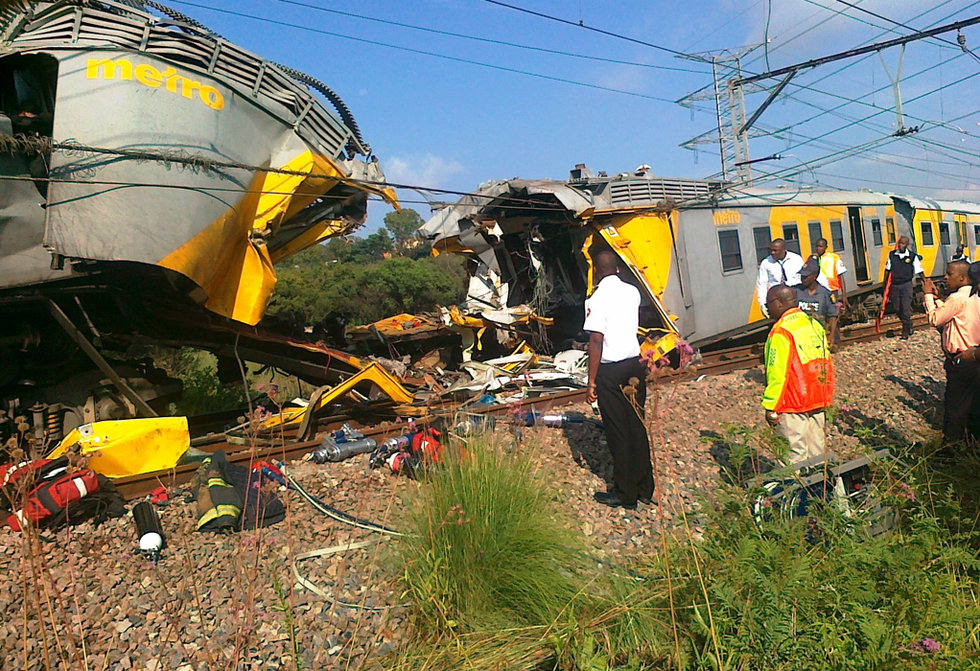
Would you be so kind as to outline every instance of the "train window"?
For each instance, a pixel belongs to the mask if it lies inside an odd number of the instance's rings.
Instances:
[[[975,225],[974,227],[975,241],[975,245],[980,246],[980,225]]]
[[[754,242],[757,256],[757,263],[761,263],[769,254],[769,248],[771,241],[771,236],[769,227],[757,227],[753,229]]]
[[[821,225],[819,221],[811,221],[807,223],[808,228],[809,240],[811,253],[815,253],[816,242],[823,237]]]
[[[787,250],[793,251],[797,254],[801,254],[800,239],[797,224],[793,223],[784,223],[782,226],[782,231]]]
[[[939,223],[940,245],[950,245],[950,230],[948,222],[943,221]]]
[[[931,222],[927,221],[920,221],[920,227],[922,246],[933,246],[935,245]]]
[[[844,251],[844,239],[841,220],[833,220],[830,222],[832,241],[832,251],[839,253]]]
[[[887,240],[889,245],[892,245],[896,243],[896,233],[894,221],[893,217],[886,217],[886,224]]]
[[[883,243],[882,236],[881,222],[880,219],[874,218],[871,221],[871,226],[873,238],[873,244],[878,247],[881,247]]]
[[[722,268],[723,272],[730,272],[742,269],[742,260],[737,230],[722,230],[718,232],[719,245],[721,253]]]

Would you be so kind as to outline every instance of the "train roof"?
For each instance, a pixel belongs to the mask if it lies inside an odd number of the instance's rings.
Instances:
[[[337,94],[323,83],[304,73],[262,58],[226,40],[195,20],[163,5],[146,3],[167,16],[157,16],[135,7],[136,3],[107,0],[57,0],[53,2],[15,0],[0,5],[0,54],[48,49],[93,50],[110,47],[144,53],[215,77],[273,115],[286,118],[300,136],[325,155],[340,157],[345,150],[351,159],[355,154],[370,155],[370,147],[363,139],[351,112]],[[306,86],[316,89],[335,109],[337,114],[332,114]]]
[[[725,190],[712,202],[703,202],[689,205],[692,207],[769,207],[781,205],[890,205],[893,201],[888,194],[862,190],[854,191],[789,187],[748,187],[744,188],[732,186]]]
[[[949,213],[980,214],[980,204],[963,201],[943,200],[913,197],[901,195],[894,195],[895,199],[900,199],[908,202],[911,207],[918,210],[937,210]]]

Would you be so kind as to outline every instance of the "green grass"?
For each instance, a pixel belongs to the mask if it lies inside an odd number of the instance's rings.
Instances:
[[[808,519],[778,517],[759,523],[750,510],[757,492],[723,485],[703,507],[708,517],[702,539],[671,538],[659,548],[612,565],[596,562],[555,504],[545,476],[535,471],[526,452],[509,453],[482,443],[430,475],[407,505],[407,529],[412,533],[396,545],[404,596],[411,604],[413,637],[399,654],[384,661],[384,667],[416,671],[423,669],[559,669],[589,671],[659,669],[781,670],[980,669],[980,567],[976,552],[975,482],[952,467],[937,473],[926,460],[907,458],[913,466],[880,465],[873,485],[878,499],[896,508],[899,522],[892,532],[871,538],[861,512],[847,517],[834,505],[812,507]],[[966,454],[967,466],[977,460]]]
[[[557,518],[549,489],[524,453],[508,454],[492,446],[481,445],[462,452],[451,453],[443,467],[435,471],[408,503],[407,536],[398,544],[402,583],[415,608],[418,628],[432,634],[473,631],[492,626],[548,625],[565,610],[574,608],[576,599],[586,587],[584,549],[567,523]]]

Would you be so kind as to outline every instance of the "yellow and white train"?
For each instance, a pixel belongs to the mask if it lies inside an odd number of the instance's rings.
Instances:
[[[940,201],[877,192],[739,187],[711,181],[651,178],[630,174],[594,177],[578,165],[567,182],[513,180],[483,184],[478,191],[436,213],[421,230],[436,252],[457,252],[472,259],[473,278],[468,305],[471,313],[525,305],[550,323],[548,340],[559,345],[582,330],[584,300],[591,287],[591,257],[598,249],[611,248],[622,260],[621,276],[630,278],[642,294],[641,326],[661,334],[660,350],[667,351],[678,336],[697,347],[765,328],[766,322],[754,297],[758,266],[773,239],[785,238],[788,248],[807,257],[820,237],[828,240],[830,249],[840,255],[849,271],[843,276],[854,307],[881,289],[887,256],[901,234],[909,237],[927,276],[941,276],[959,244],[970,258],[977,258],[980,241],[980,204]]]

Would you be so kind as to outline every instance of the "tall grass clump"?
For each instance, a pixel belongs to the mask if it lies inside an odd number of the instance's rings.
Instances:
[[[397,546],[403,587],[414,608],[417,630],[436,635],[472,631],[501,626],[547,626],[571,609],[587,587],[583,569],[583,548],[569,525],[557,516],[549,487],[522,451],[508,453],[486,440],[471,443],[467,450],[452,453],[439,468],[431,472],[407,504],[406,534]]]
[[[514,450],[502,449],[490,435],[473,440],[420,482],[418,490],[406,500],[405,536],[398,539],[395,549],[404,596],[412,605],[413,640],[396,658],[384,660],[385,669],[564,669],[568,670],[657,669],[669,646],[669,616],[663,611],[663,598],[655,598],[627,571],[594,558],[566,512],[556,503],[555,490],[532,462],[533,446],[525,444]]]
[[[675,589],[673,593],[683,652],[679,667],[693,669],[824,670],[980,668],[980,564],[973,549],[934,513],[958,508],[951,491],[910,483],[911,472],[890,472],[886,467],[876,484],[877,496],[898,510],[897,527],[881,536],[869,537],[861,513],[844,514],[832,501],[825,505],[812,502],[806,517],[793,519],[776,516],[760,523],[751,511],[755,493],[730,487],[719,494],[703,539],[699,543],[677,542],[669,550]],[[656,558],[653,579],[667,577],[662,557]]]

